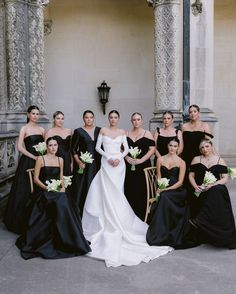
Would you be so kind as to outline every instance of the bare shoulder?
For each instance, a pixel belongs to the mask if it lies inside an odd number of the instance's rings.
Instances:
[[[58,157],[59,159],[60,164],[63,164],[64,161],[62,157]]]
[[[195,164],[200,162],[200,156],[195,156],[197,157],[194,157],[191,163],[192,164],[190,165]]]
[[[219,159],[219,164],[226,166],[227,166],[227,165],[224,159],[222,158]]]
[[[190,125],[188,121],[187,123],[183,123],[181,126],[182,133],[184,131],[190,130],[189,129],[189,125]]]
[[[126,131],[123,129],[119,129],[119,135],[126,135]]]
[[[107,132],[108,129],[104,127],[103,126],[100,130],[100,134],[103,135]]]
[[[145,133],[145,137],[149,139],[154,140],[154,138],[152,134],[149,130],[146,130]]]

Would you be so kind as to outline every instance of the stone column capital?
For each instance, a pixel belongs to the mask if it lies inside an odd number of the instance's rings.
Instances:
[[[157,7],[161,5],[172,4],[180,4],[180,0],[147,0],[148,6],[153,7],[153,8]]]

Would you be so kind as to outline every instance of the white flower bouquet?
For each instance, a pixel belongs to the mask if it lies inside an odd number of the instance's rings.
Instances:
[[[129,152],[132,158],[135,159],[136,159],[141,152],[141,150],[137,147],[131,147],[129,150]],[[135,171],[136,169],[135,165],[133,163],[131,166],[131,171]]]
[[[199,196],[204,189],[206,189],[208,185],[214,184],[217,180],[217,179],[210,171],[206,171],[204,177],[202,185],[199,187],[203,190],[200,192],[196,192],[193,194],[197,197],[199,197]]]
[[[80,151],[81,156],[80,157],[81,161],[85,164],[90,164],[95,160],[91,157],[93,156],[87,151],[85,153],[81,152]],[[83,174],[84,173],[84,169],[83,168],[79,168],[78,172],[79,174]]]
[[[36,153],[37,151],[39,155],[44,155],[45,151],[46,151],[47,147],[45,142],[39,142],[38,144],[33,146],[33,147],[36,151]]]
[[[228,173],[231,178],[232,179],[236,179],[236,168],[232,168],[228,167],[228,169],[227,167]]]
[[[60,192],[61,188],[61,180],[51,179],[49,182],[48,179],[45,183],[47,184],[47,191],[50,192],[50,191],[55,192]]]
[[[72,177],[74,176],[70,175],[72,176],[63,176],[64,183],[64,187],[66,188],[72,184]]]
[[[165,178],[161,178],[157,180],[158,188],[161,190],[166,188],[170,185],[169,184],[170,179]],[[156,199],[155,199],[157,202],[160,195],[159,193],[156,193]]]

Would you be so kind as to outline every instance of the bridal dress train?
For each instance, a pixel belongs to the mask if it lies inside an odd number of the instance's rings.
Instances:
[[[125,165],[124,158],[128,152],[128,146],[126,136],[121,135],[113,139],[104,135],[99,135],[96,147],[96,150],[102,155],[101,168],[91,184],[85,203],[82,221],[83,228],[86,239],[91,242],[91,246],[92,252],[88,256],[99,259],[104,260],[107,267],[111,266],[115,267],[123,265],[129,266],[138,264],[142,262],[146,262],[170,252],[172,248],[168,246],[149,246],[146,241],[146,233],[149,226],[140,220],[134,213],[127,200],[123,192],[124,190]],[[120,160],[119,166],[114,167],[107,162],[109,158]],[[120,151],[123,144],[123,153]]]

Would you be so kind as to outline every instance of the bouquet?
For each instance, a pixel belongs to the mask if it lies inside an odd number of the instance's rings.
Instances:
[[[45,151],[46,151],[47,147],[45,142],[39,142],[38,144],[33,146],[33,147],[36,151],[36,153],[37,151],[39,155],[44,155]]]
[[[213,184],[217,181],[217,179],[210,171],[206,171],[206,173],[205,173],[202,185],[199,187],[203,190],[206,189],[208,185]],[[202,193],[200,192],[196,192],[193,194],[197,197],[200,197],[198,196]]]
[[[66,188],[72,184],[72,177],[74,176],[63,176],[64,183],[64,187]]]
[[[91,163],[95,160],[91,157],[93,156],[87,151],[85,153],[81,152],[80,151],[81,156],[80,157],[81,161],[85,164]],[[79,168],[78,172],[79,174],[83,174],[84,173],[84,169],[83,168]]]
[[[164,189],[169,186],[169,183],[170,179],[165,178],[161,178],[157,180],[158,187],[160,190]],[[155,201],[158,201],[158,197],[161,195],[158,193],[157,192]]]
[[[49,182],[48,179],[45,183],[47,184],[47,191],[50,192],[48,191],[56,192],[60,192],[61,188],[61,180],[51,179]]]
[[[129,150],[129,152],[132,158],[135,159],[136,159],[141,152],[141,150],[136,147],[133,148],[132,146]],[[131,171],[135,171],[136,169],[135,165],[133,163],[131,166]]]
[[[231,178],[232,179],[236,179],[236,168],[232,168],[228,167],[227,170],[228,168],[228,173]]]

